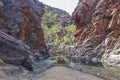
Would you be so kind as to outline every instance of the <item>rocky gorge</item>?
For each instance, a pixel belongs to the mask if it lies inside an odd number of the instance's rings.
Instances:
[[[118,51],[120,50],[119,47],[120,47],[119,43],[120,39],[119,40],[120,32],[120,17],[120,0],[79,0],[79,1],[78,5],[73,13],[73,18],[72,16],[73,21],[76,26],[76,31],[74,36],[75,38],[74,42],[79,42],[79,43],[77,47],[81,48],[82,47],[83,49],[78,51],[81,51],[81,56],[85,58],[87,60],[96,61],[100,61],[107,64],[108,65],[115,66],[119,66],[120,64],[119,65],[120,60],[119,55],[120,52]]]
[[[69,44],[70,45],[63,44],[59,45],[54,42],[50,43],[46,43],[44,38],[45,34],[41,26],[42,22],[42,18],[45,12],[45,5],[37,0],[0,0],[0,80],[53,80],[57,80],[61,78],[62,76],[62,80],[74,80],[76,79],[81,80],[79,79],[89,80],[90,77],[91,79],[92,80],[118,80],[120,79],[119,75],[120,59],[119,51],[120,45],[119,46],[120,38],[119,40],[120,31],[119,33],[120,27],[120,0],[79,0],[78,6],[77,6],[72,15],[72,21],[76,27],[75,33],[74,36],[75,37],[74,41]],[[61,17],[63,18],[62,23],[66,23],[66,21],[68,21],[67,25],[71,20],[67,20],[67,19],[71,19],[70,15],[69,18]],[[63,56],[62,60],[60,58],[61,54]],[[107,65],[107,69],[103,67]],[[60,73],[58,74],[56,76],[56,73]],[[68,15],[66,12],[64,13]],[[110,68],[108,68],[109,65]],[[50,10],[52,9],[51,7]]]

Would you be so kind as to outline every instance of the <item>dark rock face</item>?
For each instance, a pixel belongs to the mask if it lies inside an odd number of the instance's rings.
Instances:
[[[0,59],[1,59],[5,62],[11,64],[24,66],[26,68],[30,70],[34,70],[35,68],[36,67],[40,65],[36,62],[38,62],[45,59],[49,57],[49,55],[47,53],[43,52],[39,53],[35,53],[32,51],[31,51],[29,46],[19,41],[11,36],[10,36],[2,31],[0,29]]]
[[[43,32],[41,28],[41,17],[43,16],[44,12],[43,8],[44,8],[43,4],[41,3],[37,0],[1,0],[0,3],[0,29],[10,35],[22,41],[28,45],[29,45],[32,50],[36,50],[38,51],[45,50],[46,48],[46,46],[44,42],[44,36]]]
[[[1,58],[4,62],[16,65],[21,65],[31,70],[36,66],[39,66],[34,64],[40,61],[49,57],[48,53],[46,52],[47,48],[44,41],[44,35],[41,26],[41,17],[43,16],[44,12],[43,8],[44,8],[43,4],[37,0],[0,0],[0,60]]]
[[[13,64],[17,65],[21,65],[29,59],[29,55],[32,54],[29,50],[29,47],[23,43],[20,42],[14,38],[8,35],[2,31],[0,29],[0,57],[4,62]]]
[[[100,57],[102,61],[107,63],[111,65],[114,65],[119,66],[119,61],[120,63],[119,57],[118,59],[120,52],[119,53],[120,45],[119,46],[120,38],[119,40],[120,33],[120,0],[87,0],[80,0],[77,7],[73,13],[73,19],[74,23],[76,26],[75,40],[76,42],[80,41],[82,43],[88,43],[92,45],[95,50],[97,55],[102,51],[102,56]]]

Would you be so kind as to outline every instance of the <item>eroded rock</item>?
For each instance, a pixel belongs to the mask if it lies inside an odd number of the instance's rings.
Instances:
[[[28,45],[29,45],[32,50],[37,51],[35,50],[40,51],[44,51],[46,50],[46,46],[44,42],[44,36],[41,26],[41,17],[43,16],[44,12],[43,7],[44,9],[44,5],[40,2],[37,0],[1,0],[0,3],[1,3],[0,8],[0,29],[10,35],[22,41]]]
[[[120,19],[120,0],[87,0],[80,0],[77,7],[73,13],[73,19],[74,23],[76,26],[76,32],[74,36],[75,36],[75,42],[80,42],[81,44],[79,45],[86,44],[91,44],[93,49],[89,54],[94,54],[93,57],[97,57],[96,55],[101,54],[100,58],[103,59],[105,59],[101,56],[104,56],[107,60],[109,63],[111,58],[108,57],[115,54],[116,54],[116,52],[120,47],[119,43],[120,29],[120,23],[119,25]],[[85,54],[87,56],[86,52],[83,52],[83,54]],[[94,52],[93,52],[94,50],[96,54],[95,56]],[[117,52],[118,56],[119,56],[119,52]],[[115,62],[119,61],[117,60],[113,61]],[[81,46],[84,47],[84,46],[85,45]],[[116,65],[115,63],[114,67]],[[108,59],[106,58],[110,58]],[[87,51],[87,48],[86,49]]]
[[[48,58],[49,56],[46,50],[47,50],[47,48],[44,41],[44,35],[41,26],[41,17],[43,16],[44,12],[44,5],[40,2],[37,0],[1,0],[0,3],[0,59],[1,59],[5,62],[11,64],[17,65],[21,65],[27,68],[27,69],[34,70],[34,67],[40,66],[36,63],[44,59]]]

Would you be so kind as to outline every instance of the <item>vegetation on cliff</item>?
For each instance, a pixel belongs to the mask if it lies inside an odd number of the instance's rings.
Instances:
[[[61,18],[62,17],[68,16],[70,18],[72,17],[69,15],[70,14],[65,11],[57,8],[51,7],[47,5],[45,5],[45,9],[44,7],[45,12],[42,18],[42,26],[44,26],[51,27],[51,26],[56,24],[60,24]]]
[[[46,43],[47,42],[55,42],[57,44],[70,44],[70,42],[72,42],[74,38],[73,35],[74,35],[75,27],[75,26],[71,24],[71,16],[69,15],[70,14],[62,10],[48,6],[49,5],[45,5],[45,9],[44,7],[45,13],[42,18],[42,26],[45,36]]]

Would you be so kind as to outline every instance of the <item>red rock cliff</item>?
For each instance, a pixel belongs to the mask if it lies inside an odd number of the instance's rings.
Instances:
[[[88,42],[96,47],[98,46],[102,46],[102,48],[104,51],[104,53],[109,53],[107,54],[110,58],[110,55],[116,55],[120,54],[119,50],[120,48],[120,30],[120,0],[80,0],[78,4],[78,5],[73,13],[73,17],[72,18],[76,27],[75,40],[77,42],[79,41],[83,43],[86,42]]]
[[[0,30],[1,30],[10,35],[22,41],[28,45],[29,45],[31,49],[37,51],[42,51],[40,50],[44,51],[46,48],[46,46],[44,42],[44,36],[41,26],[41,17],[43,16],[44,12],[43,8],[44,8],[43,4],[41,3],[37,0],[0,0]]]
[[[119,16],[120,12],[120,0],[99,0],[101,1],[95,0],[80,0],[79,4],[78,5],[73,14],[73,17],[74,23],[76,26],[76,32],[74,36],[75,36],[75,41],[80,41],[78,40],[83,41],[89,39],[93,42],[93,44],[97,46],[98,45],[102,43],[103,41],[107,41],[106,44],[107,45],[109,46],[110,40],[107,39],[111,37],[117,40],[118,38],[119,40],[120,30],[120,14]]]

